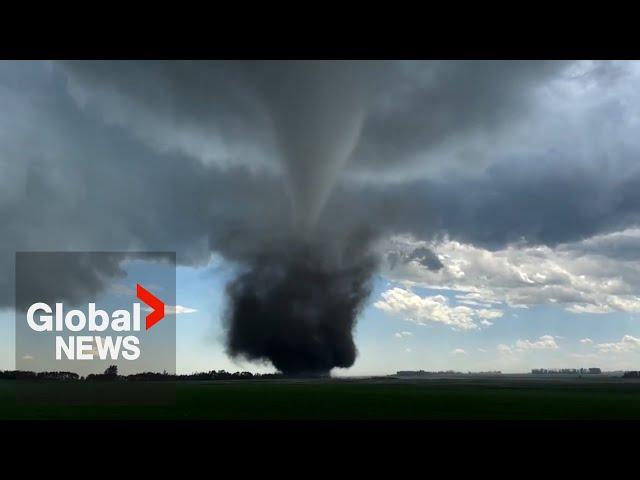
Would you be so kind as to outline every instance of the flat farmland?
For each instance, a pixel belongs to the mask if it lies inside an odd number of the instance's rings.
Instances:
[[[607,377],[595,379],[561,378],[537,378],[530,376],[505,376],[489,378],[455,378],[409,379],[374,378],[364,379],[255,380],[196,382],[125,382],[103,383],[81,382],[35,382],[17,387],[16,382],[0,380],[0,419],[132,419],[275,420],[543,420],[640,419],[640,381]],[[76,405],[40,404],[25,404],[16,397],[17,388],[28,389],[32,397],[46,399],[65,399]],[[140,399],[142,404],[98,405],[110,396],[115,398]],[[148,399],[156,396],[171,400],[169,405],[145,405]]]

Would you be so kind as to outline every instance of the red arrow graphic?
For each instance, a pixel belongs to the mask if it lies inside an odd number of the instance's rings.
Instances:
[[[141,300],[154,310],[146,316],[146,330],[150,329],[154,325],[164,318],[165,312],[165,304],[159,299],[139,284],[137,284],[137,298]]]

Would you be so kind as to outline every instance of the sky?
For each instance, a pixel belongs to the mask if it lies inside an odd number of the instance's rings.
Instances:
[[[364,279],[371,292],[359,300],[354,335],[357,358],[351,367],[333,369],[335,375],[387,374],[410,369],[521,372],[535,368],[594,367],[612,370],[640,369],[640,99],[640,62],[59,62],[0,62],[0,224],[0,369],[14,369],[14,260],[16,251],[173,251],[177,252],[176,302],[190,312],[175,315],[177,372],[215,370],[274,372],[269,360],[228,355],[229,297],[225,290],[247,269],[260,272],[260,258],[301,238],[336,270],[361,265],[364,259],[375,258],[375,268]]]

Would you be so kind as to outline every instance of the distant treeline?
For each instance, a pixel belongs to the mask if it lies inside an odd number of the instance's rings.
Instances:
[[[531,373],[534,374],[601,374],[602,370],[599,368],[582,368],[578,369],[572,368],[566,368],[562,369],[532,369]]]
[[[457,371],[450,370],[444,371],[429,371],[419,370],[417,371],[397,371],[396,376],[421,376],[444,375],[465,375],[465,373]]]
[[[254,374],[248,371],[231,373],[224,370],[214,370],[207,372],[200,372],[189,374],[180,374],[182,375],[164,373],[148,372],[134,374],[123,377],[130,381],[147,380],[169,380],[188,381],[219,380],[242,380],[264,378],[282,378],[285,376],[279,373],[271,374]]]
[[[640,371],[627,371],[623,373],[623,378],[640,378]]]
[[[397,371],[396,376],[399,377],[411,377],[434,376],[449,376],[456,375],[454,376],[475,375],[502,375],[502,372],[498,370],[494,371],[483,371],[471,372],[473,371],[463,372],[450,370],[442,371],[430,371],[418,370],[416,371]]]
[[[62,380],[66,381],[71,380],[79,380],[81,377],[77,374],[73,372],[59,371],[44,372],[22,371],[17,371],[0,371],[0,379],[21,380],[23,379],[28,380]]]
[[[14,370],[10,371],[0,371],[0,379],[13,380],[35,380],[78,381],[157,381],[195,381],[218,380],[242,380],[262,378],[282,378],[283,374],[254,374],[250,372],[228,372],[224,370],[212,370],[208,372],[201,372],[185,375],[186,374],[179,375],[166,372],[146,372],[127,375],[119,375],[117,366],[110,366],[102,374],[89,374],[85,378],[73,372],[59,371],[43,372],[21,371]]]

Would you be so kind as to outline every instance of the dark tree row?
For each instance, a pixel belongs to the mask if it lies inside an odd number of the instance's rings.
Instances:
[[[145,372],[128,375],[119,375],[117,366],[113,365],[105,370],[102,374],[90,374],[84,377],[72,372],[46,372],[18,371],[0,371],[0,379],[19,380],[53,380],[68,381],[77,380],[100,381],[112,381],[116,380],[129,381],[161,381],[165,380],[174,381],[195,381],[218,380],[241,380],[263,378],[281,378],[282,374],[255,374],[246,371],[233,373],[222,370],[212,370],[208,372],[201,372],[185,375],[179,375],[166,372]]]
[[[61,371],[36,372],[28,371],[0,371],[0,379],[23,380],[21,379],[36,380],[58,380],[62,381],[79,380],[81,377],[77,374],[73,372]]]

